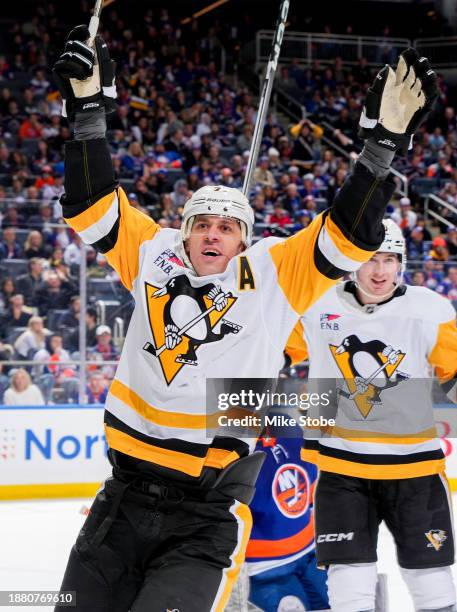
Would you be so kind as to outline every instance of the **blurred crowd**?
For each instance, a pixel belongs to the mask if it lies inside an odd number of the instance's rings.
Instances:
[[[69,124],[61,116],[61,102],[49,70],[63,46],[65,29],[59,25],[54,4],[38,5],[32,19],[3,26],[3,53],[0,64],[0,361],[29,360],[37,363],[21,369],[3,366],[0,378],[0,394],[6,403],[19,403],[18,398],[43,396],[43,401],[77,401],[77,388],[79,348],[79,271],[81,259],[80,241],[64,224],[59,199],[63,192],[64,144],[71,136]],[[203,185],[216,183],[234,187],[242,187],[257,110],[252,92],[223,70],[227,63],[224,37],[216,25],[203,29],[196,20],[184,27],[175,22],[166,9],[147,9],[140,27],[126,22],[113,5],[104,11],[102,30],[117,65],[118,109],[109,119],[108,134],[115,171],[133,206],[144,211],[164,227],[180,228],[182,207],[192,192]],[[344,181],[361,147],[356,128],[366,92],[375,74],[363,58],[356,68],[345,66],[338,56],[330,67],[317,62],[305,70],[295,62],[281,69],[279,85],[302,102],[307,114],[300,122],[288,126],[273,113],[268,116],[251,194],[256,238],[271,235],[287,236],[307,226],[317,213],[327,208]],[[387,212],[404,231],[408,249],[407,283],[431,287],[457,304],[457,217],[451,209],[434,202],[433,209],[442,219],[433,223],[425,216],[423,193],[432,192],[456,209],[457,205],[457,122],[453,106],[454,92],[440,79],[440,102],[427,124],[423,126],[409,156],[397,160],[396,169],[409,178],[409,197],[396,195]],[[128,325],[128,294],[123,293],[116,276],[102,256],[89,248],[86,254],[88,284],[92,282],[87,313],[87,359],[92,363],[86,393],[86,401],[101,401],[114,371],[113,366],[97,367],[97,361],[117,361],[123,334],[115,336],[113,326],[117,316]],[[102,304],[108,301],[115,306],[109,309]]]

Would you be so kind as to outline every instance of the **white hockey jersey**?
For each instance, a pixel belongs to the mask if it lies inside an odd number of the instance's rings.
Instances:
[[[427,288],[406,286],[397,289],[392,299],[380,305],[361,305],[357,300],[353,283],[347,282],[333,287],[306,312],[289,340],[289,353],[296,360],[305,356],[305,345],[310,358],[309,385],[321,389],[333,386],[329,379],[334,379],[336,423],[333,428],[322,433],[319,439],[312,435],[308,436],[302,458],[316,461],[322,470],[365,478],[406,478],[438,473],[444,469],[444,456],[435,430],[431,392],[433,368],[441,382],[451,381],[457,374],[457,332],[455,312],[450,302]],[[300,345],[300,335],[306,343]]]
[[[333,267],[343,270],[354,270],[373,254],[345,239],[329,214],[317,217],[309,228],[285,240],[274,238],[261,240],[232,260],[223,274],[198,278],[180,259],[181,238],[178,230],[162,229],[150,218],[131,207],[122,189],[117,189],[75,216],[65,219],[87,244],[100,244],[116,230],[115,246],[105,253],[108,261],[118,272],[123,283],[132,293],[136,302],[119,365],[106,401],[105,430],[109,447],[126,454],[198,478],[204,467],[223,468],[248,450],[246,442],[234,439],[208,437],[206,407],[206,378],[275,378],[283,363],[283,348],[298,318],[336,282]],[[181,341],[174,349],[166,348],[165,327],[171,323],[178,328]],[[226,294],[227,304],[221,312],[214,308],[208,293],[217,286]],[[316,254],[326,262],[328,274],[321,273],[316,265]]]

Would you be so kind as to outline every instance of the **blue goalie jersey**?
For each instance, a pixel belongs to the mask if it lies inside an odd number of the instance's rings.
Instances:
[[[300,457],[302,438],[299,434],[296,438],[272,437],[261,437],[257,443],[256,449],[266,453],[266,458],[256,484],[256,493],[250,507],[253,517],[253,527],[246,555],[250,576],[291,562],[312,551],[314,547],[313,493],[318,471],[314,464],[303,461]]]

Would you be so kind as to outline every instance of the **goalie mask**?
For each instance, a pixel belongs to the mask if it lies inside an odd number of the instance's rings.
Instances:
[[[390,253],[395,254],[400,262],[400,270],[395,284],[395,288],[402,284],[403,280],[403,276],[406,268],[406,242],[400,227],[391,219],[385,219],[382,221],[385,231],[384,239],[376,253]],[[358,280],[357,272],[352,273],[352,280],[355,281],[357,288],[363,293],[369,297],[386,298],[390,296],[395,289],[381,296],[375,296],[369,293],[363,288]]]
[[[187,266],[192,268],[192,265],[185,251],[184,245],[185,241],[189,238],[195,218],[199,215],[212,215],[230,218],[238,220],[240,223],[242,243],[247,247],[251,246],[254,218],[254,214],[247,198],[240,190],[234,188],[222,186],[204,186],[196,191],[186,203],[183,210],[183,215],[181,229],[181,233],[183,248],[182,256]]]

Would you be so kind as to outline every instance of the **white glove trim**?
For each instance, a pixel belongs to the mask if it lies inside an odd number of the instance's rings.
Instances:
[[[362,128],[373,129],[374,129],[377,124],[377,119],[369,119],[366,115],[366,109],[364,106],[363,109],[360,119],[359,124]]]

